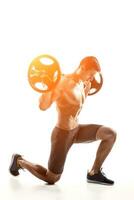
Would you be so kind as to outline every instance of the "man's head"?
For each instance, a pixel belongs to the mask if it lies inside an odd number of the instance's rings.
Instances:
[[[98,72],[100,72],[101,68],[100,70],[100,66],[98,60],[97,61],[96,57],[90,56],[86,57],[85,58],[81,60],[80,65],[79,67],[86,71],[92,70],[93,69],[97,71]]]
[[[88,56],[81,60],[79,67],[77,70],[77,74],[79,74],[80,78],[83,80],[92,79],[93,77],[96,73],[101,71],[101,69],[98,61],[95,57],[91,56]]]

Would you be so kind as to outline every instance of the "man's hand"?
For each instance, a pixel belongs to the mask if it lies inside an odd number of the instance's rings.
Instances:
[[[89,90],[90,92],[91,84],[91,79],[90,78],[84,82],[84,86],[85,96],[88,96]]]

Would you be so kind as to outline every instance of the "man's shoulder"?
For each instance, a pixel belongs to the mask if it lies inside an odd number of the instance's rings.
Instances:
[[[66,86],[72,82],[73,79],[72,79],[70,74],[63,74],[61,75],[61,78],[59,82],[59,85],[63,85],[63,86],[65,85]],[[67,84],[67,85],[66,85]]]
[[[76,80],[76,78],[74,74],[63,74],[62,73],[61,80],[66,83],[70,83],[73,84],[71,83],[75,84],[76,82],[75,78]]]
[[[74,87],[76,83],[74,81],[71,77],[73,77],[69,74],[63,74],[62,73],[61,78],[57,85],[56,84],[55,93],[56,93],[61,96],[64,92],[66,92],[70,90]]]

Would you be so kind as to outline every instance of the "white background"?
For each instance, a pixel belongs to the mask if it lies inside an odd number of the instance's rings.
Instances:
[[[0,177],[1,191],[0,195],[4,195],[3,199],[9,198],[18,199],[17,187],[20,182],[24,191],[27,190],[22,183],[29,183],[28,188],[34,183],[37,185],[43,183],[24,172],[16,181],[9,175],[8,171],[11,155],[15,152],[23,154],[29,160],[47,166],[47,162],[50,149],[50,137],[52,128],[55,126],[56,116],[55,105],[45,112],[40,111],[38,107],[38,101],[40,94],[34,91],[29,85],[27,78],[27,73],[28,67],[33,58],[41,54],[50,54],[57,58],[60,64],[61,70],[65,73],[70,73],[75,70],[82,58],[88,55],[93,55],[97,57],[101,66],[104,79],[104,84],[102,90],[97,94],[87,99],[79,118],[80,123],[95,123],[102,124],[114,128],[118,134],[117,141],[112,151],[104,165],[104,171],[116,181],[115,192],[126,191],[130,194],[134,188],[134,177],[133,170],[134,166],[133,159],[133,154],[134,148],[133,141],[134,137],[133,128],[134,109],[133,104],[134,100],[133,93],[134,77],[133,73],[134,61],[133,57],[134,47],[134,24],[133,20],[134,16],[133,0],[54,0],[25,0],[21,1],[17,0],[0,0],[0,103],[1,138],[0,141],[0,156],[1,160],[0,169]],[[98,143],[86,144],[74,145],[69,153],[64,173],[60,181],[57,185],[73,183],[78,186],[78,196],[83,198],[81,187],[76,184],[85,182],[86,172],[92,165]],[[74,194],[75,196],[75,190],[68,189]],[[11,190],[15,186],[15,193]],[[108,197],[106,193],[103,197]],[[51,192],[58,192],[56,190]],[[99,196],[92,196],[98,198]]]

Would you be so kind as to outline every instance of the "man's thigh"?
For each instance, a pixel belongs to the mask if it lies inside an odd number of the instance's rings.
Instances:
[[[100,127],[102,127],[102,125],[94,124],[80,124],[79,127],[78,131],[75,138],[74,143],[81,143],[88,142],[86,143],[90,142],[95,141],[97,140],[96,135],[97,132]]]
[[[64,130],[57,127],[56,126],[53,130],[51,138],[51,149],[48,163],[48,167],[50,171],[56,174],[61,174],[64,168],[64,166],[67,154],[69,150],[73,143],[75,136],[77,132],[77,128],[73,130]]]

